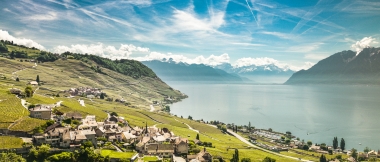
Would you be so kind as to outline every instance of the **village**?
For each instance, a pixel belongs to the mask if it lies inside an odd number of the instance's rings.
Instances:
[[[60,106],[60,102],[53,104],[39,104],[27,107],[30,113],[30,117],[45,120],[54,121],[41,132],[33,134],[31,138],[24,140],[29,141],[35,146],[48,145],[56,151],[65,151],[71,152],[80,149],[84,143],[90,142],[94,148],[101,149],[110,150],[114,152],[133,154],[129,159],[131,161],[144,161],[143,158],[152,158],[157,160],[166,161],[184,162],[188,161],[195,162],[210,162],[214,160],[225,161],[219,157],[213,157],[207,150],[204,144],[197,138],[183,137],[175,135],[172,131],[167,128],[157,128],[156,125],[149,125],[145,122],[145,127],[131,126],[126,118],[120,116],[115,112],[107,112],[107,118],[101,122],[97,121],[95,115],[83,115],[78,112],[71,112],[63,113],[54,109]],[[271,129],[255,129],[250,126],[239,126],[232,124],[205,122],[202,119],[193,122],[217,126],[222,131],[233,136],[242,136],[255,146],[273,153],[292,152],[302,155],[318,157],[312,153],[336,156],[336,160],[342,159],[342,155],[346,155],[348,161],[355,161],[352,150],[345,149],[340,147],[329,146],[324,143],[318,144],[307,141],[301,140],[289,132],[284,133],[276,132]],[[62,92],[69,94],[68,98],[72,98],[76,96],[83,97],[90,99],[102,97],[104,100],[105,93],[97,88],[72,88]],[[358,152],[358,157],[363,160],[380,158],[380,151],[370,150],[364,152]],[[8,91],[23,98],[23,91],[13,88]],[[113,157],[110,161],[118,161],[122,159]],[[84,107],[84,101],[79,99],[78,102]],[[36,84],[32,81],[30,85]],[[300,158],[297,160],[304,160]]]
[[[195,141],[199,142],[199,140],[186,138],[177,136],[167,128],[157,128],[156,125],[141,127],[136,126],[134,127],[130,126],[127,120],[123,117],[118,116],[116,112],[106,112],[108,117],[104,121],[98,122],[95,115],[88,115],[84,116],[78,112],[73,112],[63,113],[54,109],[60,106],[60,102],[53,104],[39,104],[27,107],[30,113],[30,117],[49,121],[53,122],[42,132],[33,134],[31,138],[23,138],[24,142],[30,142],[35,146],[48,145],[56,151],[60,151],[71,152],[80,149],[84,142],[91,142],[94,149],[104,149],[122,153],[125,152],[134,154],[127,160],[134,161],[140,161],[146,157],[164,161],[169,161],[184,162],[188,161],[197,162],[209,162],[213,161],[213,156],[207,151],[205,147],[201,149],[192,149],[196,147]],[[64,92],[70,94],[69,98],[76,96],[84,96],[88,98],[100,98],[104,93],[100,89],[94,88],[81,88],[72,88]],[[23,93],[20,89],[13,88],[8,91],[23,98]],[[119,158],[111,158],[111,161],[117,161],[122,160]],[[34,86],[34,81],[28,83]],[[84,100],[77,100],[80,102]]]

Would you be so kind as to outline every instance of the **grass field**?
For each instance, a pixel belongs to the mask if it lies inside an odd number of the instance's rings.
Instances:
[[[23,142],[21,138],[9,136],[0,136],[0,149],[18,148],[22,148],[22,146]]]
[[[112,150],[108,150],[104,149],[102,150],[101,151],[101,155],[104,157],[109,156],[111,158],[129,159],[134,155],[137,153],[131,152],[119,152]]]
[[[144,156],[143,161],[145,162],[146,161],[151,162],[155,162],[159,159],[155,156]]]

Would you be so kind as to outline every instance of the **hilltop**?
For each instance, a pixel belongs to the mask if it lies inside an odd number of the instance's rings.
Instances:
[[[348,50],[336,53],[320,61],[308,70],[302,70],[295,73],[287,80],[285,84],[352,84],[375,85],[380,85],[380,48],[372,48],[364,48],[360,53],[356,54],[356,52]]]

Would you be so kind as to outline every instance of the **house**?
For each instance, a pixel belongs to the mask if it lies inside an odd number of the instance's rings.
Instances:
[[[206,148],[204,148],[201,152],[196,155],[188,155],[187,157],[187,161],[191,161],[196,160],[200,162],[211,162],[213,161],[212,156],[211,154],[206,151]]]
[[[38,84],[39,83],[35,81],[32,81],[28,83],[33,86],[37,86]]]
[[[71,139],[70,147],[80,147],[81,143],[85,142],[86,140],[87,142],[87,139],[85,135],[86,134],[81,133],[83,132],[81,131],[75,130],[77,131],[70,131],[70,141]]]
[[[92,129],[82,130],[81,129],[82,134],[86,137],[87,141],[91,141],[95,147],[96,145],[97,147],[96,134],[94,128],[90,128]]]
[[[136,136],[131,133],[131,131],[127,132],[124,132],[120,135],[122,135],[122,140],[125,142],[131,144],[129,143],[135,142]]]
[[[41,136],[33,136],[33,141],[38,145],[44,144],[48,144],[54,147],[59,147],[66,148],[70,146],[70,133],[69,128],[65,127],[60,127],[62,128],[55,128],[48,131],[44,134]]]
[[[33,118],[44,119],[46,120],[51,119],[52,111],[50,107],[49,106],[37,105],[36,107],[29,109],[30,113],[30,116]]]
[[[185,138],[177,138],[175,145],[175,153],[178,154],[188,154],[189,148],[188,144],[188,140]]]
[[[145,147],[144,154],[150,155],[154,155],[164,157],[171,157],[174,153],[174,145],[172,144],[162,144],[153,143],[149,144],[146,144]]]
[[[82,120],[82,115],[80,113],[76,112],[70,112],[72,113],[67,113],[65,114],[66,118],[70,118],[74,120]]]
[[[16,88],[12,88],[11,90],[10,88],[10,93],[13,94],[20,95],[22,91],[21,90]]]
[[[58,123],[55,123],[51,125],[46,128],[44,132],[46,133],[47,132],[56,128],[62,127],[62,125]]]
[[[98,124],[95,119],[97,118],[93,115],[87,115],[85,119],[82,119],[82,124],[78,126],[78,129],[81,130],[93,128],[94,129],[98,127]]]

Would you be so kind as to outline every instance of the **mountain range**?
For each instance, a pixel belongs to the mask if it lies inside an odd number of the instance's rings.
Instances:
[[[142,63],[152,69],[162,80],[167,81],[194,81],[227,82],[241,82],[244,80],[240,76],[228,73],[222,70],[213,68],[209,66],[201,64],[187,64],[182,62],[176,63],[170,59],[166,62],[156,60],[148,61],[143,61]]]
[[[320,61],[308,70],[302,70],[295,73],[284,83],[287,84],[362,84],[366,85],[371,84],[380,84],[380,48],[375,48],[371,47],[363,49],[359,54],[353,51],[344,51],[336,53]]]
[[[141,62],[153,70],[159,77],[165,81],[202,81],[225,82],[240,82],[263,83],[283,83],[295,72],[287,68],[281,68],[273,64],[266,65],[260,66],[253,65],[240,67],[235,67],[228,63],[224,63],[216,66],[210,66],[202,64],[189,64],[181,62],[174,62],[172,59],[159,61],[160,60],[145,61]]]

